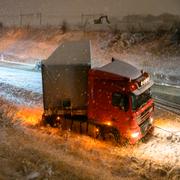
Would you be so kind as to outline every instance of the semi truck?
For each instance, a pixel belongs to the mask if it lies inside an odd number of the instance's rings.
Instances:
[[[101,67],[92,67],[91,46],[89,41],[75,41],[73,42],[67,42],[58,47],[50,56],[47,60],[42,61],[41,66],[43,90],[43,102],[44,106],[43,121],[53,126],[56,125],[60,126],[64,129],[76,129],[78,132],[87,134],[104,139],[109,139],[118,142],[128,142],[133,145],[137,142],[153,129],[153,119],[154,103],[151,94],[151,89],[153,82],[148,73],[145,72],[124,61],[121,61],[114,58],[107,64]]]

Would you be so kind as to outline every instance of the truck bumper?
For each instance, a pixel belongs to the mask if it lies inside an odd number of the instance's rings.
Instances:
[[[135,144],[137,142],[149,133],[152,133],[154,129],[153,122],[153,120],[150,116],[148,119],[138,126],[140,127],[136,129],[130,131],[128,137],[129,135],[129,143],[131,144]]]

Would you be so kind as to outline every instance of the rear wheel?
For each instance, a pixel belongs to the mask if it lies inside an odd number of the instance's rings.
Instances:
[[[43,115],[42,118],[43,125],[46,125],[44,126],[49,125],[52,127],[59,127],[62,123],[63,117],[55,115],[51,115],[47,116]]]

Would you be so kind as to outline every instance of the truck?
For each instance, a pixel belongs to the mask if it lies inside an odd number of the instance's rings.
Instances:
[[[153,84],[149,74],[124,61],[122,61],[112,58],[111,62],[101,67],[92,67],[91,49],[91,45],[89,41],[75,41],[73,42],[67,42],[58,47],[50,56],[47,60],[42,61],[41,66],[42,75],[43,99],[44,108],[43,121],[53,126],[60,126],[64,129],[76,129],[78,132],[87,134],[97,138],[106,139],[118,142],[127,142],[131,144],[134,144],[144,137],[149,132],[153,129],[153,118],[154,104],[151,93],[151,88]]]

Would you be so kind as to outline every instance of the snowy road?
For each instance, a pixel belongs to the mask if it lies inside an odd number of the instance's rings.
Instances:
[[[14,101],[14,94],[9,92],[5,92],[8,90],[5,87],[9,86],[9,90],[10,88],[12,92],[15,86],[17,92],[18,90],[22,92],[22,90],[33,93],[38,93],[41,97],[42,95],[42,80],[41,73],[39,72],[32,71],[28,70],[24,70],[19,68],[14,67],[7,67],[1,66],[0,69],[0,83],[3,84],[4,88],[3,90],[1,87],[1,91],[0,94],[4,96],[4,95]],[[175,103],[180,104],[180,88],[177,88],[169,86],[158,85],[154,85],[152,89],[154,97],[158,97]],[[18,99],[22,99],[23,97],[19,95],[17,99],[16,97],[16,102]],[[13,96],[8,95],[10,94],[13,94]]]
[[[158,97],[156,98],[164,99],[164,100],[178,104],[180,104],[180,87],[176,86],[178,87],[167,86],[163,85],[157,85],[157,84],[153,86],[152,91],[153,94],[155,98]]]
[[[42,93],[42,86],[41,73],[37,72],[21,70],[19,69],[15,69],[4,67],[0,67],[0,83],[10,84],[11,85],[16,87],[26,89],[24,90],[31,91],[37,93]]]

